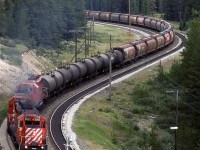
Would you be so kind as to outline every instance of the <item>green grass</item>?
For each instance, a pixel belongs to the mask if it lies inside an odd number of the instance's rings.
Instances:
[[[2,59],[8,60],[15,65],[20,66],[21,66],[22,62],[23,62],[22,59],[21,55],[26,51],[29,49],[24,45],[20,44],[16,44],[13,40],[7,39],[0,37],[0,44],[4,45],[1,48],[1,55]]]
[[[0,101],[0,125],[1,125],[3,121],[7,114],[7,102],[5,99],[4,101]]]
[[[91,122],[91,120],[87,119],[78,119],[80,120],[76,121],[76,134],[77,132],[80,136],[80,137],[90,141],[94,141],[95,144],[101,145],[106,148],[110,148],[114,150],[114,149],[118,148],[110,141],[111,135],[109,133],[109,129],[103,126],[96,124],[96,122]]]
[[[132,33],[130,34],[130,38],[128,32],[123,29],[120,29],[112,26],[104,25],[95,25],[94,32],[94,37],[92,33],[92,39],[91,44],[89,47],[89,51],[87,55],[88,58],[92,56],[90,55],[98,55],[99,53],[103,53],[109,50],[110,50],[110,35],[112,35],[112,47],[121,45],[128,42],[136,40],[136,38],[134,34]],[[73,61],[75,60],[71,61],[74,56],[75,50],[75,43],[73,42],[67,42],[63,44],[60,50],[61,54],[57,55],[55,51],[48,51],[48,54],[46,54],[46,57],[56,64],[62,64],[63,61],[66,64],[75,62]],[[81,49],[78,52],[78,60],[83,60],[85,57],[85,45],[83,45]],[[80,48],[84,41],[84,36],[78,38],[78,49]]]
[[[145,71],[143,76],[148,76],[141,81],[139,80],[142,75],[138,75],[138,77],[124,81],[117,86],[112,88],[112,101],[107,100],[108,96],[109,95],[105,96],[109,89],[104,90],[107,92],[102,92],[96,96],[92,97],[85,103],[81,107],[77,113],[75,117],[74,128],[77,135],[90,149],[95,149],[99,145],[104,148],[100,148],[99,149],[106,149],[110,150],[117,149],[148,149],[149,147],[157,145],[162,150],[169,150],[170,148],[169,143],[173,144],[173,133],[169,132],[169,124],[173,124],[175,118],[166,118],[159,115],[169,114],[174,106],[174,97],[170,96],[169,97],[164,94],[158,90],[153,86],[154,82],[149,80],[149,75]],[[152,127],[156,127],[156,131],[152,131]],[[169,61],[165,64],[168,68]],[[104,142],[100,141],[103,136]],[[155,115],[154,119],[150,118]],[[155,71],[152,71],[148,73],[151,73]],[[117,145],[114,148],[113,145]]]

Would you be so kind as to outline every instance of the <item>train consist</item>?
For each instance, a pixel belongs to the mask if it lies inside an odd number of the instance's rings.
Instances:
[[[31,108],[33,107],[37,108],[40,107],[44,100],[50,97],[59,91],[63,90],[72,85],[79,82],[83,79],[90,78],[100,73],[107,71],[109,67],[110,55],[112,58],[112,66],[120,66],[128,62],[133,61],[139,58],[161,49],[167,46],[174,41],[175,34],[173,28],[170,24],[164,21],[142,16],[131,15],[125,14],[105,12],[90,11],[86,11],[86,17],[94,18],[96,20],[121,23],[125,24],[129,24],[129,20],[131,25],[136,25],[154,29],[160,31],[158,34],[136,41],[119,46],[113,48],[112,52],[106,52],[94,57],[88,58],[80,62],[77,62],[60,68],[52,72],[41,75],[33,75],[21,84],[17,85],[15,92],[14,97],[9,100],[8,107],[8,131],[14,138],[17,144],[24,149],[38,148],[43,149],[47,148],[46,141],[46,122],[44,118],[34,109]],[[19,105],[24,103],[26,101],[32,107],[27,107]]]

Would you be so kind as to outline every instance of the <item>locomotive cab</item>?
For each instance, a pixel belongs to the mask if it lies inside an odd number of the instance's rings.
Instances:
[[[23,102],[20,102],[14,98],[13,98],[9,100],[8,107],[8,132],[19,148],[19,150],[23,149],[47,149],[46,139],[47,137],[46,121],[44,117],[40,115],[38,111],[34,108],[22,101]]]
[[[46,122],[44,118],[38,114],[34,112],[30,111],[28,111],[19,116],[18,120],[17,133],[17,138],[19,145],[20,148],[25,149],[47,149],[46,140]]]
[[[42,87],[36,83],[30,81],[27,83],[20,84],[16,87],[15,91],[14,96],[16,99],[20,99],[25,98],[31,100],[32,105],[37,108],[41,106],[44,98],[46,97],[47,93],[43,88],[42,90]]]

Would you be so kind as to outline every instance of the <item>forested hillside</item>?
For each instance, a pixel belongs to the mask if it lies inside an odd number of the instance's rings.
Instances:
[[[78,4],[77,6],[77,1],[71,0],[41,0],[43,1],[35,0],[0,0],[0,36],[7,36],[13,39],[17,39],[25,41],[33,46],[37,46],[41,45],[46,46],[46,45],[56,47],[60,41],[69,37],[67,34],[68,30],[69,30],[85,25],[85,20],[84,14],[85,4],[84,0],[79,0]]]

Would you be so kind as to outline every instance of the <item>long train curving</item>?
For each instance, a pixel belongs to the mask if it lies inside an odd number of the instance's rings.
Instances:
[[[100,55],[85,59],[84,61],[74,63],[60,68],[50,73],[46,73],[45,75],[34,75],[30,76],[27,80],[17,86],[13,97],[9,100],[8,107],[8,132],[19,147],[19,149],[47,149],[46,139],[47,133],[46,121],[44,117],[40,115],[38,111],[33,108],[39,108],[42,104],[45,99],[47,99],[59,91],[65,89],[70,86],[86,78],[90,78],[100,73],[106,72],[109,68],[109,64],[110,56],[112,57],[112,66],[120,66],[128,62],[133,61],[139,58],[161,49],[167,46],[173,42],[175,35],[172,25],[163,20],[159,20],[152,18],[141,16],[132,15],[116,13],[92,11],[85,10],[86,17],[93,18],[96,20],[121,23],[128,24],[135,25],[151,28],[160,32],[158,34],[147,37],[144,39],[136,41],[113,48],[112,53],[108,52],[100,54]]]

